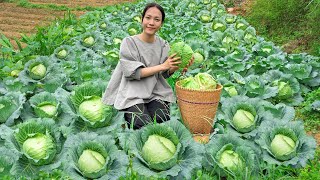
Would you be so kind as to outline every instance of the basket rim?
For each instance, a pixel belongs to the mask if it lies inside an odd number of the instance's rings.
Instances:
[[[217,82],[217,86],[216,89],[212,90],[199,90],[187,88],[185,88],[181,86],[180,85],[180,81],[182,80],[180,80],[176,82],[175,85],[175,86],[179,88],[187,91],[198,92],[212,92],[221,90],[223,87],[223,85],[218,83]]]

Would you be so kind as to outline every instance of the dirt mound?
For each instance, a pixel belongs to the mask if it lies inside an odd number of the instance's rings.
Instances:
[[[4,34],[8,38],[9,38],[14,46],[15,44],[13,39],[16,38],[20,39],[22,34],[30,35],[36,32],[36,27],[49,25],[54,19],[63,17],[66,11],[53,10],[48,8],[44,9],[19,7],[16,3],[8,3],[0,1],[0,34]],[[33,4],[54,4],[60,6],[66,6],[71,8],[80,7],[88,7],[86,6],[95,7],[100,7],[117,3],[124,2],[132,2],[132,0],[118,0],[104,1],[100,0],[96,1],[92,0],[79,0],[75,1],[71,0],[30,0],[29,2]],[[86,11],[70,11],[78,17],[86,13]]]

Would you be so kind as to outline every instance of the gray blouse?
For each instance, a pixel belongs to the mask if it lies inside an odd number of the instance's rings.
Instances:
[[[156,99],[160,99],[164,101],[174,102],[175,98],[172,90],[165,78],[169,78],[169,71],[164,71],[148,77],[140,78],[140,74],[141,68],[150,67],[161,64],[168,58],[168,53],[170,49],[169,44],[156,35],[155,42],[149,43],[140,40],[137,35],[123,38],[120,48],[120,59],[114,71],[103,96],[103,101],[105,104],[112,105],[118,110],[125,109],[137,104],[149,102]]]

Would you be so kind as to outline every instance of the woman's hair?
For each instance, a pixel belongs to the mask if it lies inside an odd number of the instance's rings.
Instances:
[[[162,23],[164,22],[165,18],[165,14],[164,10],[159,4],[155,3],[151,3],[147,4],[142,13],[142,22],[143,20],[143,19],[147,10],[152,7],[155,7],[161,12],[162,16]]]

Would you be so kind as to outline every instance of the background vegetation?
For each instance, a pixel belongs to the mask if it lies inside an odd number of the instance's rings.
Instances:
[[[252,26],[256,29],[258,34],[280,46],[283,46],[284,50],[290,53],[297,53],[306,52],[313,55],[320,56],[320,50],[320,0],[287,0],[285,1],[273,0],[219,0],[228,7],[240,7],[241,11],[239,11]]]

